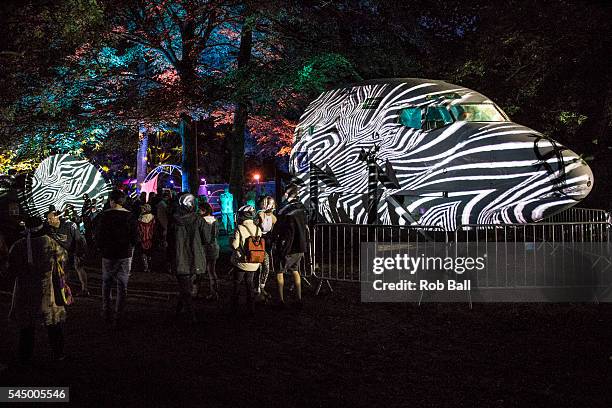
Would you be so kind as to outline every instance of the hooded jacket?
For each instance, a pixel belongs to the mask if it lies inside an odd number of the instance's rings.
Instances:
[[[52,275],[55,259],[63,263],[67,254],[60,244],[46,234],[46,230],[42,229],[31,234],[29,245],[27,237],[19,240],[10,248],[9,261],[9,277],[16,277],[9,319],[14,322],[20,327],[30,327],[41,320],[47,325],[53,325],[65,321],[66,313],[64,306],[56,306],[52,281]],[[28,262],[28,246],[31,252],[31,263]]]
[[[278,221],[273,230],[273,237],[276,249],[277,255],[283,257],[295,253],[306,253],[308,244],[307,229],[307,210],[299,200],[295,199],[290,201],[278,211]]]
[[[211,244],[211,225],[207,223],[200,217],[193,212],[179,211],[173,215],[169,228],[169,234],[168,241],[173,272],[177,275],[201,274],[205,272],[206,266],[206,258],[204,248],[204,244]]]

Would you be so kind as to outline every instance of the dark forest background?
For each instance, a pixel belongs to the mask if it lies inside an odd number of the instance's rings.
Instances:
[[[287,154],[293,128],[307,103],[327,88],[371,78],[414,77],[441,79],[475,89],[498,103],[514,121],[547,134],[582,155],[595,172],[595,188],[584,205],[607,209],[612,198],[612,69],[612,11],[607,3],[571,1],[377,1],[373,0],[335,1],[77,0],[38,1],[4,0],[0,6],[0,145],[0,172],[10,168],[27,169],[49,153],[67,151],[83,154],[109,171],[128,176],[135,174],[136,153],[144,138],[149,138],[148,156],[150,163],[176,162],[185,148],[198,158],[201,172],[238,184],[243,181],[245,168],[280,166]]]

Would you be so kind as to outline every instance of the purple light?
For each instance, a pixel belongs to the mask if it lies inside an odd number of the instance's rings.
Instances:
[[[174,180],[170,180],[170,183],[173,184],[174,184]]]

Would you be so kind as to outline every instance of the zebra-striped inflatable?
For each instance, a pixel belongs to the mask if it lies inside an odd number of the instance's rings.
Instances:
[[[96,167],[87,161],[68,154],[52,155],[42,161],[34,173],[30,175],[26,181],[25,189],[21,194],[21,202],[27,213],[31,215],[43,216],[48,210],[50,205],[54,205],[57,210],[63,210],[67,204],[72,204],[79,214],[84,203],[83,195],[88,194],[91,199],[95,198],[100,202],[111,190],[111,185],[103,177]]]
[[[371,223],[439,226],[452,231],[459,225],[499,223],[524,223],[538,221],[576,204],[591,191],[594,176],[588,166],[578,155],[538,132],[510,121],[505,113],[486,97],[469,89],[436,80],[414,79],[391,79],[373,81],[325,92],[309,105],[295,131],[295,141],[290,160],[290,170],[300,186],[300,198],[318,217],[330,222]]]

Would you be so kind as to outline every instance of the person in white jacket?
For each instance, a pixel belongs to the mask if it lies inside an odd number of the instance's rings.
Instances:
[[[248,205],[240,208],[238,212],[238,218],[239,224],[234,233],[234,237],[231,244],[234,250],[232,254],[231,261],[235,267],[233,273],[234,286],[232,298],[232,311],[236,313],[240,288],[240,284],[244,278],[247,288],[247,302],[251,315],[254,311],[253,281],[255,273],[261,265],[260,263],[253,263],[245,262],[246,253],[245,249],[245,242],[250,236],[261,237],[262,231],[260,227],[254,223],[256,212],[253,207]]]

